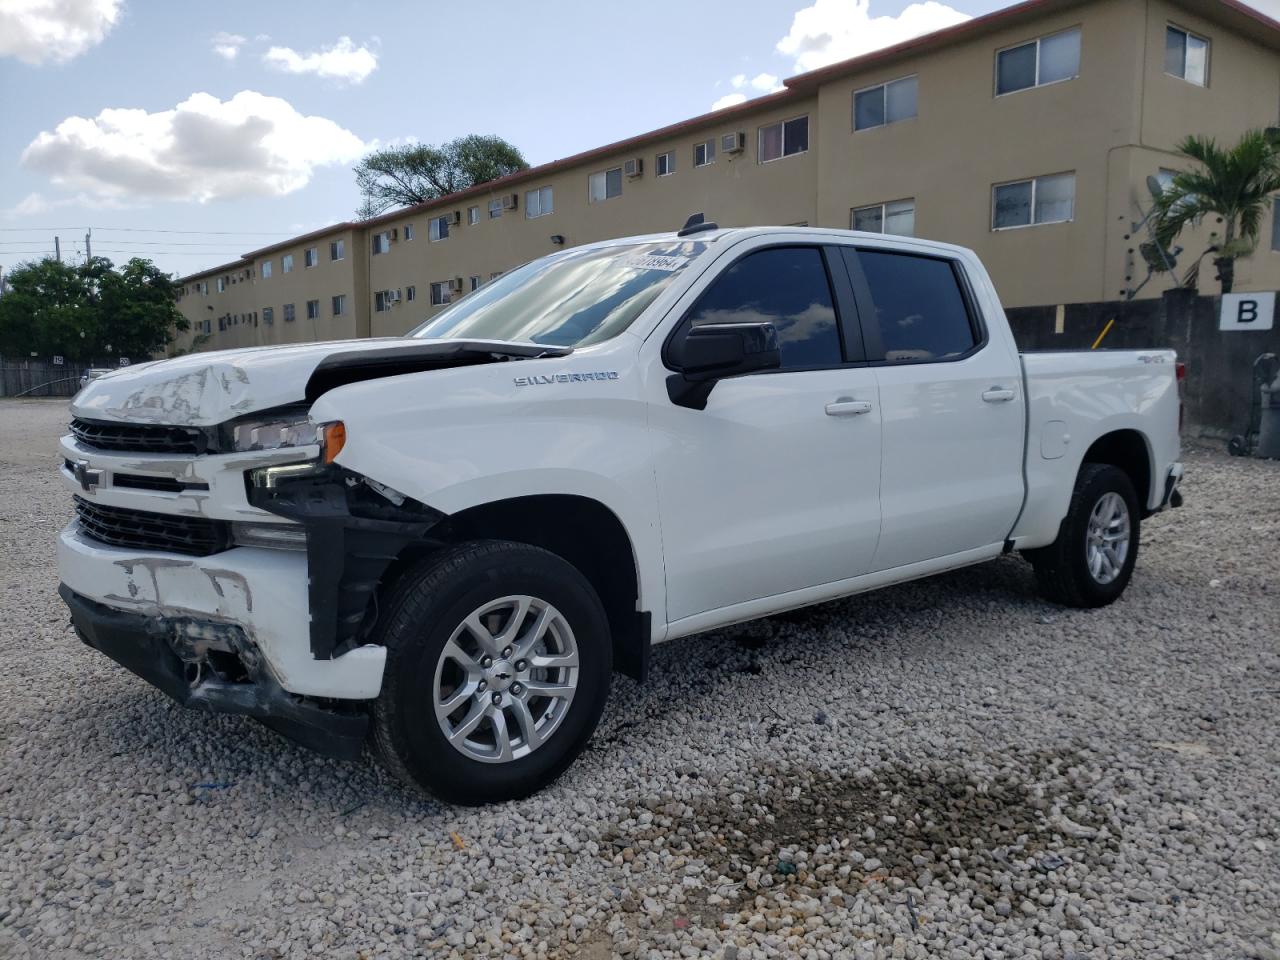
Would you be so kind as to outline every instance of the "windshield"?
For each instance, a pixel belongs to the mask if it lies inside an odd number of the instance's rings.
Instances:
[[[633,244],[566,252],[535,260],[483,286],[408,334],[420,338],[455,338],[524,341],[561,346],[582,347],[612,338],[627,328],[694,258],[706,250],[706,242],[666,241]]]

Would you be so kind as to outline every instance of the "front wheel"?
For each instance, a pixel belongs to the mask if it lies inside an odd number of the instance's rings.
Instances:
[[[382,690],[373,710],[374,744],[385,765],[403,778],[451,802],[474,804],[524,797],[556,779],[584,748],[602,713],[611,677],[611,645],[607,618],[594,589],[578,570],[554,554],[524,544],[491,541],[460,544],[433,556],[404,576],[393,593],[377,634],[388,652]]]
[[[1061,524],[1057,540],[1049,546],[1025,552],[1034,568],[1041,593],[1049,600],[1068,606],[1090,608],[1110,604],[1120,596],[1131,578],[1138,552],[1140,535],[1140,507],[1132,483],[1126,473],[1112,465],[1085,463],[1078,476],[1067,515]]]

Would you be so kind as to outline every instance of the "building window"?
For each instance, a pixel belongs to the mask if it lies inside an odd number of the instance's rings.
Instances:
[[[499,278],[503,275],[503,271],[495,271],[490,274],[490,282]]]
[[[306,317],[310,320],[315,320],[319,318],[320,310],[319,299],[314,300],[308,300],[306,303]]]
[[[502,216],[503,207],[501,198],[495,198],[488,201],[487,210],[489,219],[496,219]]]
[[[675,155],[673,150],[665,153],[657,155],[655,163],[655,175],[659,177],[671,175],[675,172]]]
[[[1049,223],[1071,221],[1074,213],[1075,181],[1074,171],[997,185],[993,187],[992,229],[996,230]]]
[[[805,116],[759,128],[758,151],[759,162],[763,163],[806,152],[808,148],[808,117]]]
[[[344,259],[345,253],[345,247],[344,240],[336,240],[329,243],[330,257],[331,261],[340,261]]]
[[[260,273],[263,279],[271,278],[273,269],[271,260],[262,261]]]
[[[1207,75],[1209,40],[1176,27],[1169,25],[1166,29],[1165,68],[1166,73],[1200,86],[1207,86]]]
[[[216,280],[216,291],[220,293],[225,291],[225,287],[226,285],[224,277],[218,277]]]
[[[287,304],[284,304],[282,309],[283,319],[287,322],[295,321],[295,306],[292,302]]]
[[[431,304],[436,306],[450,303],[450,290],[448,281],[441,281],[439,282],[432,282],[430,286]]]
[[[482,282],[480,275],[473,275],[469,277],[470,289],[472,292],[478,289]]]
[[[447,238],[449,234],[449,218],[446,216],[432,218],[429,222],[429,241],[439,241]]]
[[[286,274],[292,272],[293,266],[293,255],[287,254],[282,256],[281,260],[282,266],[282,272]]]
[[[375,291],[375,312],[384,312],[390,310],[395,299],[393,291],[389,290]]]
[[[307,248],[304,252],[304,267],[309,268],[316,266],[318,262],[318,247]]]
[[[479,223],[480,219],[480,209],[478,205],[468,207],[467,218],[468,225],[475,225]]]
[[[406,223],[403,229],[405,241],[410,241],[414,239],[414,225],[411,223]]]
[[[621,166],[607,170],[591,174],[589,178],[589,202],[593,203],[621,196],[623,176]]]
[[[996,94],[1001,95],[1074,78],[1079,74],[1081,40],[1080,28],[1074,28],[998,51],[996,57]]]
[[[267,325],[273,325],[274,319],[274,311],[273,307],[262,307],[262,316],[263,322]]]
[[[416,298],[416,286],[412,285],[408,285],[405,289],[405,297],[407,301],[414,301]]]
[[[377,255],[389,252],[390,238],[390,231],[383,231],[372,236],[372,254]]]
[[[914,220],[915,210],[914,199],[905,199],[885,203],[866,206],[853,209],[851,217],[851,226],[854,230],[903,236],[914,236]]]
[[[340,316],[346,313],[346,299],[345,295],[334,295],[331,302],[333,316]]]
[[[864,130],[917,117],[917,76],[910,76],[884,84],[854,92],[854,130]]]
[[[554,212],[553,193],[552,187],[546,186],[525,192],[525,219],[533,219],[549,215]]]
[[[695,168],[709,165],[715,161],[716,149],[716,145],[714,139],[701,143],[695,144],[693,150],[693,164]]]

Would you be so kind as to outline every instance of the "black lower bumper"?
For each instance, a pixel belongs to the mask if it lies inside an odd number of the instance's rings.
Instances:
[[[58,592],[70,609],[73,624],[83,641],[187,707],[200,710],[247,715],[300,744],[326,756],[349,760],[360,755],[368,729],[369,717],[356,706],[346,713],[286,692],[263,665],[255,647],[248,641],[242,629],[235,625],[181,618],[159,618],[113,609],[76,593],[63,583]],[[212,666],[210,651],[222,651],[236,666],[238,679],[224,679]]]

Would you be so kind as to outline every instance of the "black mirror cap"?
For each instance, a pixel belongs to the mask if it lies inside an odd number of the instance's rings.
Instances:
[[[705,324],[691,327],[670,358],[679,371],[668,378],[668,392],[673,403],[695,409],[704,409],[714,383],[721,379],[781,367],[781,360],[777,331],[771,322],[745,322],[739,323]]]

